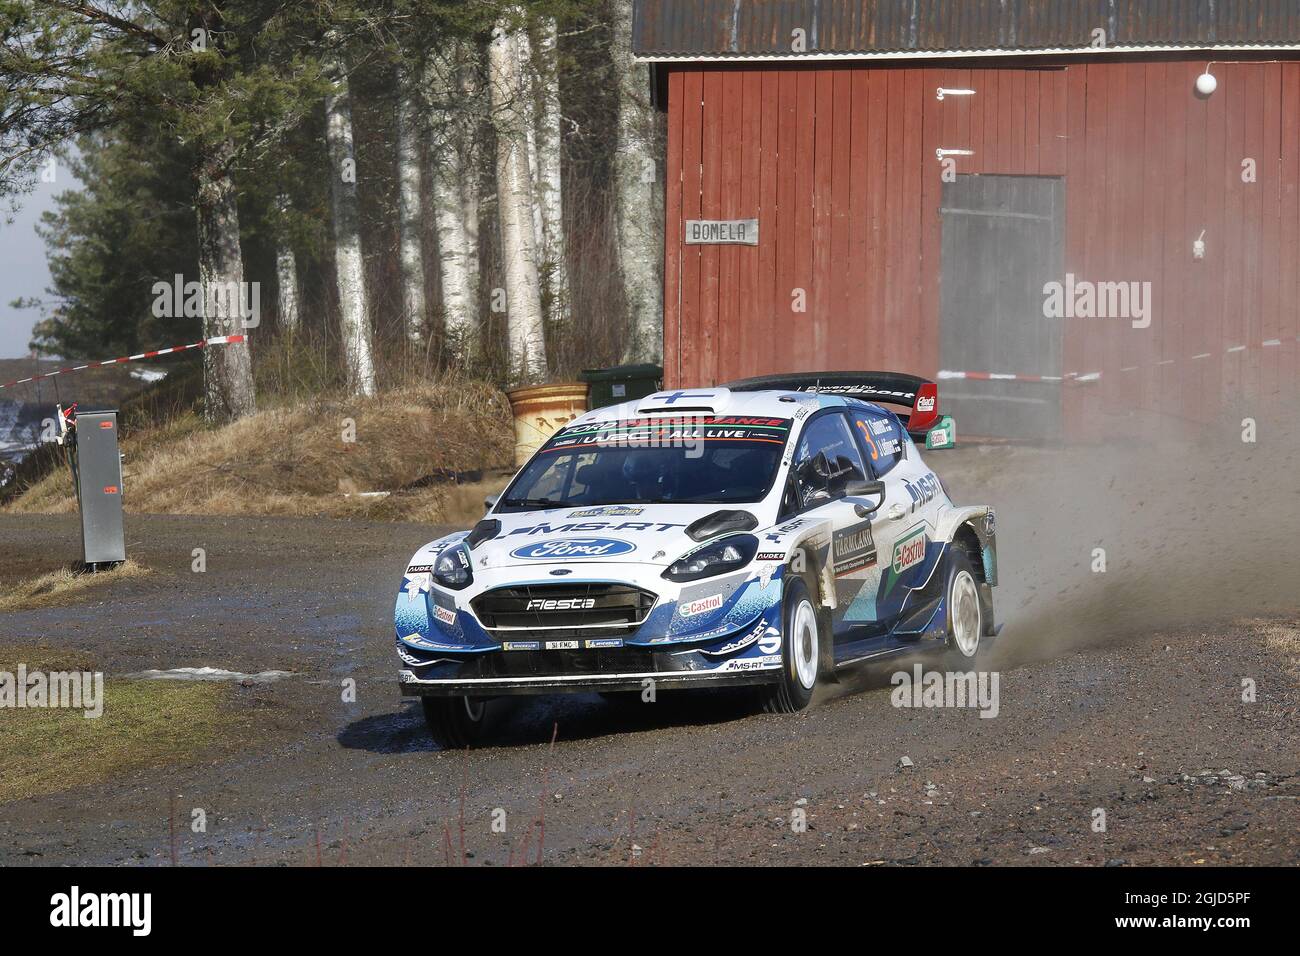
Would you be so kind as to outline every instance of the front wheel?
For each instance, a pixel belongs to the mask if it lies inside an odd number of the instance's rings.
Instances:
[[[954,661],[968,662],[976,658],[984,628],[984,613],[978,584],[973,567],[967,554],[954,544],[950,552],[947,588],[947,648]]]
[[[822,635],[817,613],[803,580],[799,578],[786,578],[783,605],[783,629],[781,678],[777,683],[765,688],[763,702],[765,711],[771,713],[793,713],[805,709],[811,702],[819,674]]]
[[[435,741],[444,749],[459,749],[472,746],[483,739],[487,706],[485,700],[468,697],[426,697],[421,698],[426,725]]]

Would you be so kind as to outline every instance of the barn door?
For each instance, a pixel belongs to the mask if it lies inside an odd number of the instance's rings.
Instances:
[[[942,225],[940,361],[942,370],[1022,376],[1061,376],[1061,320],[1043,317],[1044,284],[1063,280],[1064,218],[1064,182],[1056,177],[962,175],[943,185]],[[956,418],[959,435],[1053,440],[1061,436],[1060,383],[969,377],[940,382],[941,405]]]

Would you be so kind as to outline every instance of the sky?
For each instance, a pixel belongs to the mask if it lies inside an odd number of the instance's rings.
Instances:
[[[16,310],[9,305],[16,298],[44,297],[50,281],[44,245],[34,231],[42,213],[55,208],[53,196],[79,185],[66,166],[60,163],[56,170],[54,183],[37,183],[35,191],[20,198],[20,209],[9,224],[0,212],[0,359],[27,356],[32,325],[39,319],[39,310],[30,309]]]

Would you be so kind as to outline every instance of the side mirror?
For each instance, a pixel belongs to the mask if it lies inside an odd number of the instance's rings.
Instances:
[[[492,494],[485,497],[484,502],[485,511],[490,511],[496,504],[500,497],[500,493]]]
[[[955,422],[951,416],[943,416],[938,423],[926,433],[925,446],[927,450],[940,450],[955,447],[956,441]]]
[[[854,503],[855,513],[860,517],[866,517],[876,512],[883,505],[886,492],[885,482],[878,480],[873,481],[855,480],[848,483],[845,490],[845,497],[867,497],[879,495],[879,500],[871,507],[860,503]]]

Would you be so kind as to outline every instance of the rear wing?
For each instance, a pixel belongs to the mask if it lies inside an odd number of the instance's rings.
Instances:
[[[724,384],[731,391],[752,391],[781,390],[835,394],[878,403],[907,407],[911,410],[909,415],[899,416],[912,436],[923,436],[940,419],[936,382],[904,373],[875,371],[841,371],[792,373],[756,377]]]

